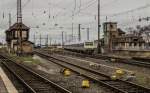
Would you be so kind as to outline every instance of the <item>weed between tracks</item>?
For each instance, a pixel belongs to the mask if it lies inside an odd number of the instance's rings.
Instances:
[[[150,88],[150,76],[148,74],[147,78],[145,75],[138,73],[137,72],[137,76],[136,79],[137,83],[146,87]]]
[[[34,58],[34,56],[26,56],[20,57],[13,54],[10,54],[11,57],[16,58],[14,59],[18,62],[23,62],[33,65],[39,65],[41,63],[40,60]]]

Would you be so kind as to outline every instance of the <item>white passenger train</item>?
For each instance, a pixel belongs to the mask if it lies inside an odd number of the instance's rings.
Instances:
[[[69,44],[64,46],[64,49],[69,50],[75,52],[86,53],[90,54],[88,53],[93,53],[97,46],[95,45],[93,41],[87,41],[83,43]]]
[[[87,49],[95,49],[96,47],[94,43],[95,42],[87,41],[85,42],[84,43],[84,48]]]

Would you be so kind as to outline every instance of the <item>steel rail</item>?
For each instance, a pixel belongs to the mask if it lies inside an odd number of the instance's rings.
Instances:
[[[115,81],[108,79],[110,80],[98,80],[99,82],[100,83],[116,91],[119,91],[119,93],[150,93],[150,89],[146,88],[142,86],[137,85],[133,83],[121,80],[117,80]],[[34,52],[42,57],[46,58],[51,61],[58,64],[59,63],[52,60],[56,60],[62,62],[60,63],[59,64],[62,65],[64,64],[62,63],[66,63],[70,65],[75,66],[79,68],[81,68],[89,71],[95,74],[100,74],[98,75],[106,76],[106,78],[109,78],[109,76],[108,76],[103,73],[98,72],[94,70],[90,69],[87,68],[82,66],[76,65],[75,64],[64,61],[51,56],[44,53],[38,52],[36,51]]]
[[[27,87],[28,93],[72,93],[72,92],[66,89],[51,81],[42,76],[28,68],[13,61],[7,57],[0,55],[0,59],[2,60],[2,64],[15,76],[16,76],[21,83],[25,86],[26,89]]]
[[[73,52],[71,52],[68,50],[66,51],[69,51],[70,53],[68,54],[76,55],[77,56],[78,55],[87,57],[92,58],[105,60],[109,60],[114,59],[119,60],[117,62],[121,63],[125,63],[126,64],[139,66],[147,68],[150,68],[150,62],[146,61],[142,60],[144,61],[140,61],[133,59],[128,59],[116,57],[113,57],[105,55],[91,55],[79,53]],[[67,54],[67,53],[66,52],[66,54]]]

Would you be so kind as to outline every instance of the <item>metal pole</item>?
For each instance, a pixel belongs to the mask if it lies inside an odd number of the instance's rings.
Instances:
[[[17,37],[17,43],[19,43],[20,46],[20,50],[17,45],[17,51],[18,53],[18,48],[21,55],[23,51],[22,48],[22,7],[21,3],[22,1],[21,0],[17,0],[17,23],[18,27],[17,31],[17,35],[18,39]],[[18,41],[19,41],[20,42],[18,42]]]
[[[62,30],[62,48],[64,45],[64,32]]]
[[[67,42],[67,32],[65,32],[65,42]]]
[[[49,37],[50,41],[50,47],[52,44],[52,39],[53,38]]]
[[[41,46],[41,41],[42,37],[41,39],[41,33],[40,36],[40,48]]]
[[[47,34],[46,46],[48,47],[48,36]]]
[[[101,28],[100,21],[100,0],[98,0],[98,43],[97,47],[98,49],[98,53],[102,52],[99,50],[101,50],[100,45],[101,47],[100,42],[100,26]]]
[[[81,24],[79,24],[79,29],[78,36],[78,40],[81,41]]]
[[[9,29],[11,26],[11,13],[9,13]]]
[[[73,30],[74,24],[72,22],[72,42],[74,38],[73,37]]]
[[[87,28],[87,40],[89,40],[89,28]]]
[[[34,33],[34,47],[36,44],[36,38]]]

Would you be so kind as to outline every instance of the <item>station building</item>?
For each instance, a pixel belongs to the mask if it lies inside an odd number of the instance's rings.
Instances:
[[[29,30],[31,29],[22,23],[15,23],[15,24],[11,26],[7,31],[6,29],[6,38],[8,50],[9,52],[16,53],[17,51],[20,47],[20,41],[19,40],[21,36],[22,36],[22,47],[24,52],[28,51],[32,51],[31,50],[33,46],[33,43],[29,41]],[[20,31],[22,31],[22,35],[20,33]],[[17,28],[20,27],[21,27],[21,29]]]
[[[106,53],[108,53],[112,52],[110,53],[118,52],[118,54],[120,53],[121,55],[121,52],[127,52],[134,51],[134,53],[137,52],[138,54],[143,52],[144,50],[144,53],[147,52],[149,53],[148,55],[150,55],[150,54],[150,50],[147,49],[150,49],[150,46],[147,46],[147,44],[143,37],[136,34],[127,34],[122,30],[119,28],[117,28],[117,23],[115,22],[105,22],[103,25],[104,37],[103,41],[104,41],[102,45],[103,45],[104,49],[105,54]]]

